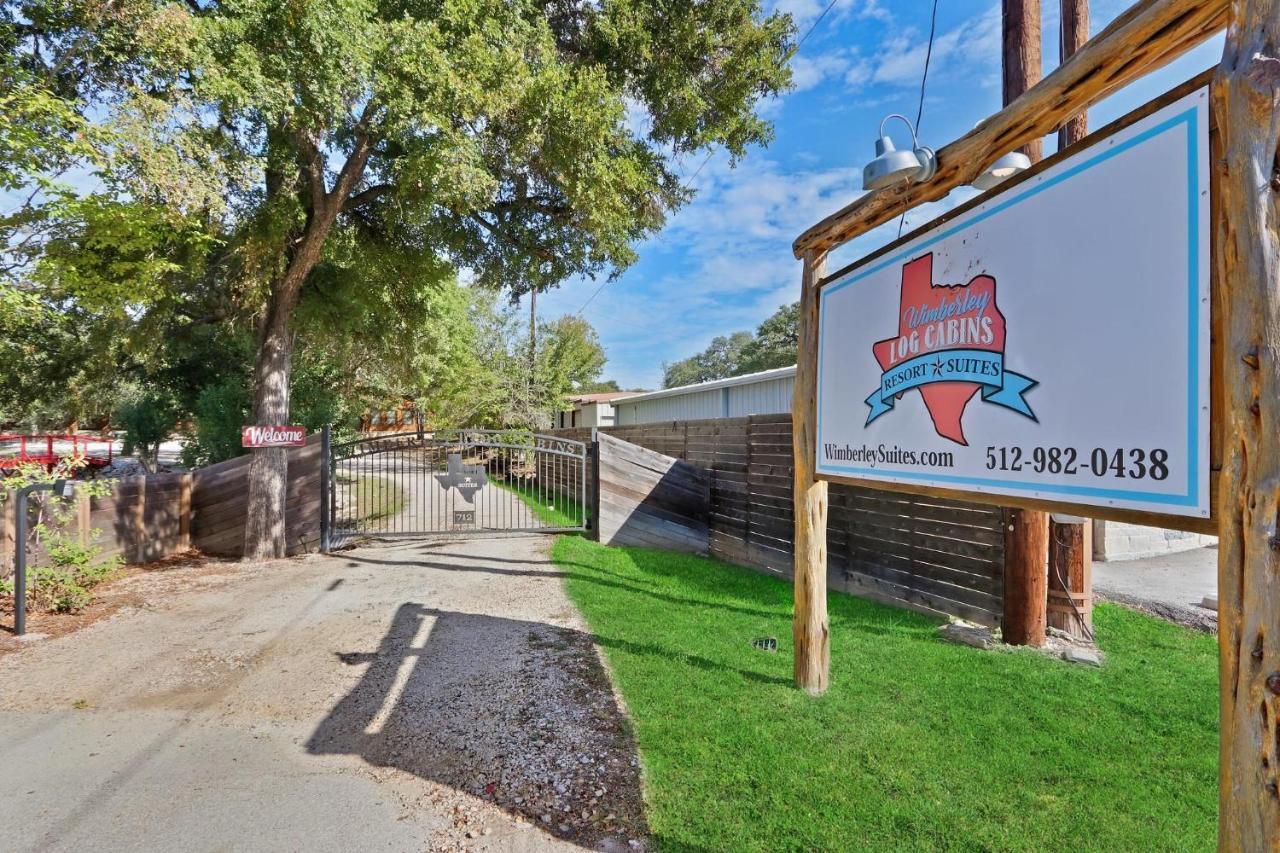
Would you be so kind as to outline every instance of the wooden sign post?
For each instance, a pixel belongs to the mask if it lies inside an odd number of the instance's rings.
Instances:
[[[1280,847],[1280,464],[1280,0],[1236,4],[1214,90],[1223,157],[1218,163],[1220,212],[1217,225],[1218,306],[1225,340],[1220,354],[1224,388],[1224,464],[1218,505],[1219,535],[1220,761],[1219,845],[1222,850],[1273,850]]]
[[[1012,645],[1044,646],[1047,634],[1047,589],[1049,542],[1049,521],[1047,512],[1029,508],[1005,508],[1003,523],[1005,540],[1001,630],[1005,642]],[[1041,32],[1041,8],[1039,0],[1004,0],[1002,26],[1003,54],[1003,101],[1006,106],[1033,86],[1042,77]],[[1042,138],[1035,138],[1020,148],[1034,165],[1043,159]]]
[[[794,585],[795,607],[793,634],[795,652],[794,673],[796,684],[814,696],[824,693],[829,685],[829,626],[827,612],[827,550],[826,546],[828,493],[827,483],[816,479],[817,440],[816,435],[817,353],[819,284],[823,276],[826,252],[813,251],[805,254],[798,332],[799,340],[814,342],[809,347],[801,343],[794,386],[793,409],[793,445],[795,461],[794,522]]]

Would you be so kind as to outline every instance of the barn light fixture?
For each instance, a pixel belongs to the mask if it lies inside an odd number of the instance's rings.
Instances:
[[[1018,150],[1004,155],[999,158],[974,179],[972,186],[983,191],[993,188],[1010,177],[1029,168],[1031,164],[1029,157]]]
[[[910,120],[900,114],[891,114],[883,119],[880,125],[879,137],[875,145],[876,157],[864,167],[863,180],[863,190],[875,191],[902,181],[919,182],[927,181],[935,174],[937,166],[936,156],[933,149],[919,145],[915,129]],[[885,124],[892,118],[900,119],[910,129],[912,137],[912,151],[897,150],[885,130]]]

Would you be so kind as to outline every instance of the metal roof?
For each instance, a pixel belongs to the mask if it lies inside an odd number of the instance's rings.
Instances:
[[[795,375],[796,365],[786,367],[683,386],[635,395],[627,398],[627,404],[683,394],[700,392],[728,387],[791,377]]]

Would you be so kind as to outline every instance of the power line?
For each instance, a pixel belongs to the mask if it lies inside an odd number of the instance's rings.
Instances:
[[[785,62],[788,63],[796,56],[803,45],[814,32],[825,17],[840,0],[830,0],[830,1],[787,55]],[[715,153],[712,148],[697,168],[685,181],[683,188],[686,192]],[[606,279],[593,292],[576,313],[579,317],[611,280]],[[932,46],[933,35],[931,28],[930,43],[930,51]],[[928,57],[926,59],[926,75],[927,73]],[[936,15],[936,0],[934,8]]]
[[[936,14],[938,4],[937,0],[933,0],[929,35],[921,83],[916,123],[914,129],[917,139],[919,135],[925,98],[925,90],[936,29]],[[897,237],[901,237],[907,210],[904,206],[899,223]]]

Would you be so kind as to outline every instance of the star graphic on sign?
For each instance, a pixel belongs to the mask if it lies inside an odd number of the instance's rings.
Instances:
[[[447,491],[451,488],[456,488],[464,500],[469,503],[473,502],[474,496],[488,482],[482,465],[463,465],[461,453],[450,453],[447,457],[447,472],[434,474],[441,487]]]
[[[933,368],[933,375],[942,375],[943,361],[939,358],[935,360],[932,366]]]

